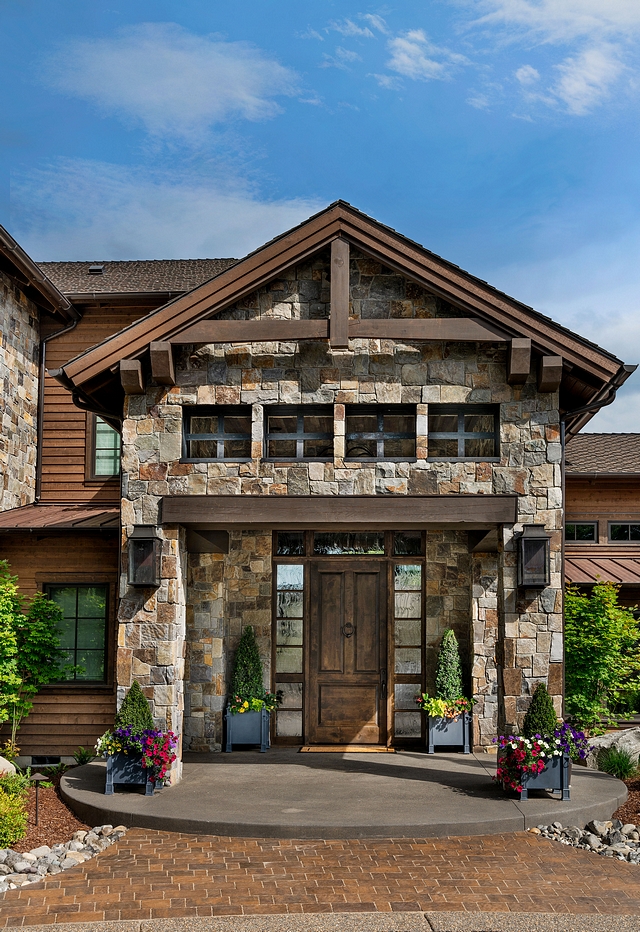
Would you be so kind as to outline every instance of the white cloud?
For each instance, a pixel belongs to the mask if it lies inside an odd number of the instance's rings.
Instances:
[[[323,56],[324,61],[319,66],[323,68],[334,67],[344,70],[348,70],[348,64],[363,60],[361,56],[354,51],[342,48],[343,47],[336,47],[334,57],[325,53]]]
[[[370,73],[367,77],[373,77],[377,81],[378,85],[388,90],[398,90],[402,88],[402,81],[397,77],[379,73]]]
[[[387,44],[392,56],[386,64],[389,69],[413,80],[430,80],[434,79],[443,80],[449,78],[452,64],[465,64],[469,61],[463,56],[432,44],[422,29],[415,29],[393,38]]]
[[[568,111],[576,115],[584,115],[609,95],[610,89],[620,76],[624,68],[617,56],[615,48],[605,47],[587,49],[575,56],[568,57],[565,61],[556,66],[560,76],[552,91],[565,105]]]
[[[46,168],[21,177],[11,184],[15,234],[30,254],[40,260],[165,258],[242,256],[327,205],[311,197],[266,201],[236,178],[229,182],[229,172],[224,172],[224,181],[196,176],[176,178],[176,171],[151,171],[142,167],[132,169],[105,163],[73,159],[56,161]]]
[[[533,67],[529,65],[523,65],[515,73],[515,77],[520,84],[523,85],[528,86],[533,84],[540,80],[540,73]]]
[[[388,34],[389,32],[386,22],[382,17],[376,14],[361,14],[361,18],[366,21],[375,29],[384,34]]]
[[[475,22],[492,25],[501,25],[520,34],[534,34],[544,41],[553,42],[566,42],[585,38],[599,41],[606,37],[621,36],[640,31],[640,5],[637,0],[482,0],[474,5],[474,9],[480,8],[489,11]]]
[[[237,117],[254,121],[272,117],[281,110],[273,98],[282,95],[294,95],[299,88],[297,75],[260,50],[244,42],[226,42],[215,36],[198,36],[173,23],[145,23],[123,28],[113,37],[93,39],[69,39],[59,53],[50,58],[44,70],[44,79],[59,91],[90,101],[108,112],[142,125],[153,136],[200,140],[211,125]]]
[[[345,36],[350,36],[368,38],[375,38],[374,33],[367,27],[360,27],[350,19],[346,19],[341,21],[330,21],[328,29],[336,31]]]

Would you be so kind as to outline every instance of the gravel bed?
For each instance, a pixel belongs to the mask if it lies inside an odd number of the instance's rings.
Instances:
[[[127,830],[125,826],[120,825],[115,827],[105,824],[86,831],[82,830],[75,832],[71,840],[63,844],[42,845],[27,852],[19,852],[12,849],[0,849],[0,893],[42,880],[45,876],[59,873],[76,866],[93,857],[121,838]]]
[[[565,826],[557,821],[549,825],[539,825],[528,830],[529,832],[565,845],[583,849],[599,855],[625,861],[640,865],[640,827],[632,823],[623,824],[618,818],[606,821],[593,820],[582,829],[577,826]]]

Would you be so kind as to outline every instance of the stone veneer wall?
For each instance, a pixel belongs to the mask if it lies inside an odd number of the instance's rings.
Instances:
[[[39,338],[38,309],[11,281],[7,276],[0,272],[0,379],[2,387],[2,429],[0,433],[0,512],[34,502],[35,496],[37,433]]]
[[[124,543],[133,523],[157,523],[160,498],[165,495],[386,495],[518,493],[518,523],[504,531],[499,554],[469,555],[461,534],[431,531],[429,548],[446,581],[429,578],[429,598],[442,600],[429,616],[430,637],[435,637],[450,620],[469,646],[476,705],[476,733],[486,745],[498,729],[516,729],[522,720],[535,682],[547,681],[559,714],[562,706],[561,548],[562,507],[558,394],[538,394],[533,376],[523,387],[506,384],[506,347],[502,344],[411,343],[352,339],[348,351],[332,351],[326,342],[290,342],[184,347],[176,359],[177,385],[167,388],[150,384],[146,395],[127,398],[123,436],[124,499],[123,504]],[[215,745],[229,661],[241,624],[257,618],[262,637],[268,637],[269,555],[252,535],[235,537],[228,560],[191,555],[188,596],[184,596],[184,559],[179,579],[169,574],[157,596],[143,606],[126,597],[120,647],[149,666],[149,690],[159,715],[174,702],[176,716],[182,715],[178,665],[174,665],[175,691],[169,694],[155,678],[168,677],[167,664],[153,662],[155,614],[171,616],[172,633],[157,636],[173,643],[181,657],[185,606],[189,604],[189,686],[188,735],[193,744]],[[344,460],[345,403],[416,403],[418,438],[415,463],[357,463]],[[430,403],[498,403],[500,407],[500,459],[494,462],[428,462],[427,414]],[[336,435],[333,461],[325,463],[273,463],[262,459],[264,405],[319,403],[334,405]],[[244,463],[180,463],[182,404],[252,404],[252,461]],[[367,317],[398,316],[455,316],[458,311],[370,259],[353,256],[351,266],[352,314]],[[323,317],[328,312],[327,259],[321,255],[265,287],[224,313],[224,317]],[[541,593],[516,590],[516,533],[527,523],[543,523],[552,533],[552,584]],[[178,563],[177,530],[165,528],[166,559]],[[121,686],[129,685],[134,665],[122,670]],[[138,615],[145,626],[135,642]]]

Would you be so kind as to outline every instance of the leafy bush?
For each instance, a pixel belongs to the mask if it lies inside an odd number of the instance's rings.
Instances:
[[[29,773],[16,772],[15,774],[6,774],[0,777],[0,793],[4,793],[9,796],[19,796],[23,797],[27,795],[30,783],[29,777]]]
[[[640,657],[638,651],[640,636],[640,623],[635,619],[631,610],[621,607],[618,603],[618,587],[610,582],[595,584],[590,596],[582,594],[575,587],[567,587],[565,598],[566,709],[568,716],[582,728],[598,730],[603,722],[608,723],[616,719],[613,713],[633,691],[640,689]]]
[[[80,746],[76,751],[73,756],[76,763],[79,766],[85,765],[89,763],[94,760],[95,755],[92,751]]]
[[[435,698],[450,702],[464,695],[458,643],[453,629],[449,628],[444,632],[436,663],[435,688]]]
[[[598,756],[597,760],[599,769],[621,780],[625,780],[630,778],[636,774],[638,770],[638,760],[633,758],[629,752],[623,749],[613,747],[602,750]]]
[[[539,683],[535,688],[530,705],[523,722],[522,733],[525,737],[531,738],[537,735],[546,738],[553,736],[558,724],[558,719],[545,684]]]
[[[6,848],[11,846],[26,835],[28,818],[25,799],[23,795],[11,795],[0,791],[0,848]]]
[[[137,681],[134,680],[115,718],[115,725],[117,729],[130,727],[133,734],[140,734],[145,731],[153,731],[155,727],[149,703]]]
[[[263,669],[253,627],[249,625],[244,628],[235,657],[231,688],[232,693],[244,700],[258,699],[263,700],[265,693],[263,682]]]

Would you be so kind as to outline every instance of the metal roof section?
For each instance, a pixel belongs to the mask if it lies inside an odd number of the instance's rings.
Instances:
[[[565,557],[565,577],[568,582],[574,584],[594,584],[607,581],[619,584],[627,584],[640,585],[640,549],[634,549],[636,553],[625,553],[607,548],[606,552],[595,555],[584,555],[567,550]]]
[[[119,530],[120,512],[118,505],[109,507],[66,504],[30,504],[17,508],[8,510],[0,513],[0,532],[23,531],[35,532],[45,530],[114,531]]]

